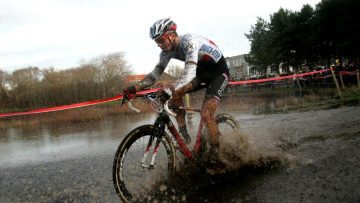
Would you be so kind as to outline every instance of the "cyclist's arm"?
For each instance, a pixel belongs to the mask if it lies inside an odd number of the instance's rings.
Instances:
[[[161,52],[160,55],[160,59],[158,63],[153,70],[153,71],[148,74],[138,85],[139,89],[141,90],[145,88],[149,87],[155,84],[155,81],[158,80],[164,71],[170,60],[170,56],[167,54],[163,52]]]
[[[159,64],[155,66],[154,70],[147,75],[146,76],[143,80],[139,82],[139,89],[141,90],[148,87],[153,86],[151,85],[155,84],[155,81],[159,79],[159,78],[162,74],[164,72],[165,66],[159,65]]]
[[[198,45],[195,41],[189,40],[188,40],[184,42],[185,55],[185,65],[183,73],[180,76],[173,86],[174,86],[175,91],[183,87],[191,82],[196,76],[196,72],[198,57],[198,51],[199,53]]]

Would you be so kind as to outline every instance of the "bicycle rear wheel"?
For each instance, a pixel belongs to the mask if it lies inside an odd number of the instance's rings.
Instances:
[[[146,200],[147,194],[154,190],[154,188],[158,189],[162,182],[170,175],[172,175],[175,169],[175,151],[170,138],[165,132],[161,134],[154,132],[159,129],[152,125],[145,125],[137,128],[130,132],[124,139],[120,145],[115,155],[113,166],[113,180],[116,191],[118,195],[124,202],[133,201],[141,202]],[[154,167],[150,163],[153,157],[154,151],[156,155]],[[146,161],[143,163],[146,150],[148,152]],[[148,148],[149,140],[152,140],[152,147]],[[159,148],[155,149],[155,146],[159,139]]]
[[[218,126],[219,131],[221,136],[236,135],[237,135],[240,129],[240,127],[238,123],[235,118],[228,114],[224,113],[223,113],[215,116],[215,120]],[[210,142],[210,137],[205,137],[202,135],[200,151],[198,152],[197,156],[199,160],[202,160],[205,152],[207,152],[209,147],[208,145]]]
[[[227,114],[219,114],[216,118],[221,136],[219,137],[220,145],[219,155],[221,162],[225,164],[227,171],[231,171],[239,169],[243,165],[245,156],[248,150],[249,142],[248,144],[247,136],[241,133],[240,127],[237,121],[231,115]],[[216,170],[213,170],[212,173],[216,173]]]
[[[222,135],[229,134],[237,133],[240,129],[240,126],[234,117],[228,114],[224,113],[216,115],[215,119],[218,126],[219,130]]]

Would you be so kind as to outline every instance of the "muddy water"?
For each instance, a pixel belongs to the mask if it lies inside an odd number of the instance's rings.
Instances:
[[[222,156],[232,171],[207,180],[208,184],[203,182],[204,178],[192,178],[189,185],[196,185],[196,190],[187,195],[189,201],[194,202],[200,201],[221,202],[335,202],[359,202],[360,198],[360,107],[345,107],[336,109],[283,114],[247,117],[246,118],[236,117],[241,125],[242,135],[248,142],[244,147],[243,143],[244,139],[229,136],[223,139]]]
[[[165,199],[176,202],[337,202],[360,202],[360,107],[344,107],[338,109],[267,115],[236,114],[236,119],[241,123],[241,137],[236,136],[223,138],[221,145],[221,156],[228,165],[228,171],[221,174],[211,175],[194,170],[189,166],[184,166],[177,178],[160,197],[155,194],[153,199]],[[10,128],[1,132],[0,141],[0,202],[118,202],[119,200],[114,191],[111,176],[113,155],[124,134],[136,126],[146,123],[151,123],[152,118],[146,117],[122,118],[99,122],[71,125],[62,125],[41,129],[16,129]]]
[[[72,202],[91,202],[95,201],[106,202],[118,202],[119,198],[116,195],[112,183],[112,161],[117,148],[123,137],[132,129],[140,125],[151,123],[154,116],[132,116],[124,118],[114,118],[102,121],[88,123],[62,124],[40,128],[35,126],[15,129],[10,127],[0,132],[0,202]]]
[[[0,167],[14,167],[29,164],[36,164],[46,162],[58,161],[87,156],[92,156],[109,151],[108,146],[118,143],[126,131],[134,128],[145,123],[152,123],[151,118],[133,116],[133,118],[118,118],[110,120],[71,125],[48,126],[40,129],[36,127],[17,129],[11,127],[1,132],[0,141]]]

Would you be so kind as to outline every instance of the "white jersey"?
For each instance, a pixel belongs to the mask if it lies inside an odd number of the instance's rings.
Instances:
[[[179,45],[176,50],[169,52],[160,52],[160,59],[158,63],[159,66],[166,67],[172,58],[177,59],[181,61],[188,62],[194,62],[198,64],[207,64],[209,65],[216,64],[221,58],[223,56],[220,50],[215,44],[215,43],[209,40],[204,37],[195,35],[188,34],[184,34],[186,35],[179,36],[180,40]]]
[[[161,51],[159,61],[155,68],[155,69],[146,77],[150,79],[152,83],[159,78],[168,64],[171,59],[177,59],[185,62],[185,66],[184,71],[174,85],[175,89],[176,90],[184,86],[197,76],[205,78],[212,78],[217,75],[221,75],[223,73],[228,73],[228,70],[225,59],[222,53],[215,43],[208,39],[204,37],[196,35],[189,34],[179,35],[179,45],[175,50],[168,52]],[[193,64],[192,66],[186,64]],[[194,68],[194,64],[196,64]]]

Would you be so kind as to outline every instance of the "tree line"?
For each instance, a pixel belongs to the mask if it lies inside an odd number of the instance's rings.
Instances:
[[[295,71],[299,71],[303,65],[311,69],[319,65],[325,67],[329,67],[333,65],[345,68],[354,69],[358,69],[360,62],[360,25],[359,21],[360,17],[360,0],[323,0],[313,8],[309,5],[304,5],[300,11],[291,11],[281,8],[270,16],[269,22],[259,17],[258,18],[256,24],[251,27],[250,32],[245,35],[251,43],[251,49],[248,55],[246,55],[246,61],[252,66],[253,70],[264,73],[268,67],[278,70],[280,66],[284,67],[285,71],[288,71],[290,66],[294,67]]]
[[[268,67],[273,67],[277,70],[280,64],[287,69],[291,66],[299,70],[303,64],[313,68],[318,64],[328,67],[333,63],[359,68],[360,60],[360,25],[358,21],[360,17],[360,0],[322,0],[314,9],[309,5],[304,5],[300,11],[294,12],[281,8],[270,16],[270,22],[258,17],[256,24],[252,26],[249,33],[245,34],[251,43],[251,51],[246,57],[247,62],[255,69],[264,73]],[[52,67],[43,69],[36,67],[28,67],[17,70],[10,74],[0,69],[0,111],[10,111],[62,105],[110,97],[118,94],[124,86],[125,79],[131,72],[122,52],[97,57],[83,62],[77,67],[65,70],[56,70]],[[169,73],[173,75],[178,75],[180,68],[170,66]]]
[[[0,111],[27,109],[62,105],[104,98],[111,97],[119,93],[124,85],[125,77],[132,72],[124,59],[124,54],[120,52],[94,58],[87,61],[82,61],[79,67],[63,70],[55,70],[53,67],[41,69],[37,67],[28,67],[16,70],[10,74],[4,71],[0,70]]]

